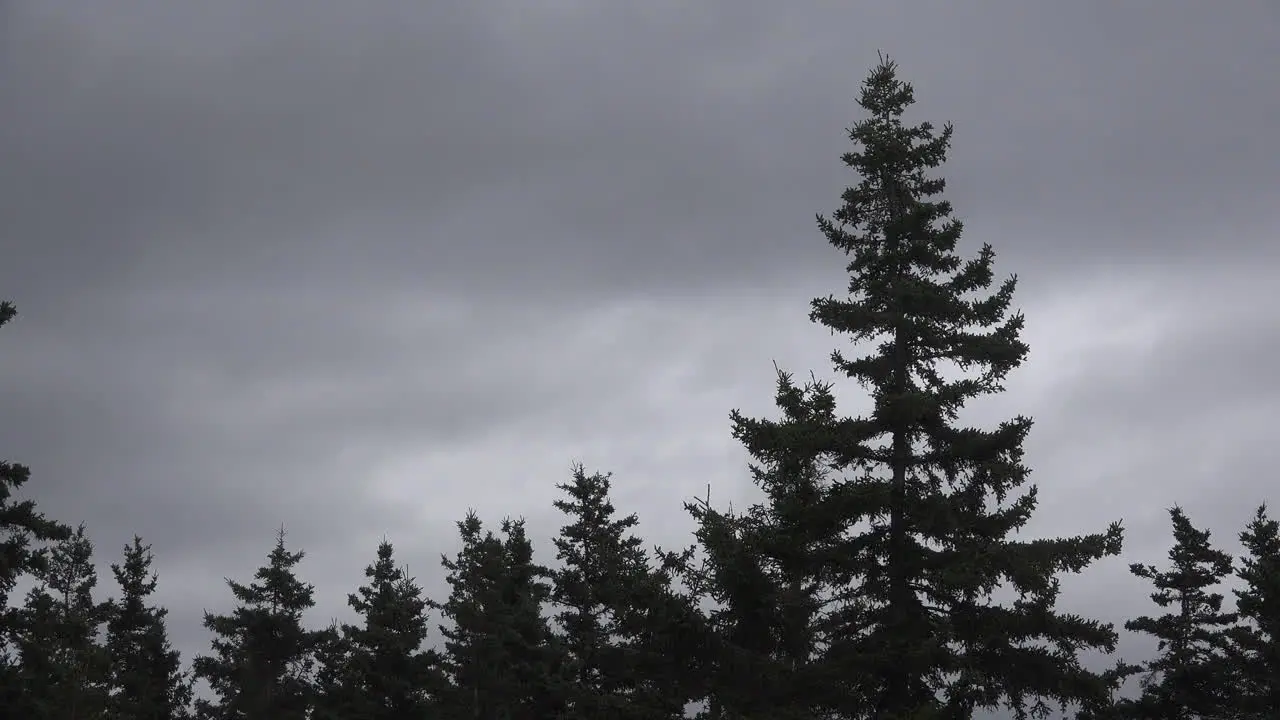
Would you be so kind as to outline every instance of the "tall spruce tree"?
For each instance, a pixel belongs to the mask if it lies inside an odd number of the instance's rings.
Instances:
[[[192,686],[187,674],[182,671],[179,652],[170,645],[165,620],[168,610],[147,603],[157,586],[157,577],[152,570],[153,557],[151,547],[135,536],[131,544],[124,547],[123,564],[112,564],[111,568],[121,593],[112,604],[108,622],[106,648],[110,660],[108,716],[114,720],[182,720],[191,716]]]
[[[552,600],[563,609],[556,615],[570,670],[565,720],[593,720],[601,717],[658,719],[682,717],[687,699],[663,667],[671,661],[646,632],[655,623],[649,612],[662,602],[665,582],[651,566],[642,540],[631,532],[639,523],[636,514],[618,517],[610,498],[611,474],[587,473],[582,464],[573,465],[571,482],[556,485],[565,495],[553,504],[572,521],[563,527],[554,541],[561,566],[551,573],[553,584]]]
[[[305,557],[302,551],[290,552],[285,548],[285,531],[282,527],[267,563],[254,574],[255,581],[246,585],[226,580],[239,605],[228,615],[204,614],[204,626],[213,633],[212,655],[194,658],[193,667],[195,677],[206,680],[217,697],[214,701],[197,699],[196,706],[199,717],[209,720],[304,720],[312,706],[314,654],[325,638],[323,631],[308,631],[302,624],[303,613],[313,606],[314,587],[297,579],[294,568]]]
[[[1010,277],[989,294],[995,253],[987,244],[969,261],[955,254],[962,227],[941,195],[946,183],[928,172],[944,162],[953,132],[949,125],[937,133],[931,124],[904,125],[903,114],[914,101],[913,87],[897,78],[895,64],[884,58],[864,82],[858,103],[868,115],[848,132],[857,147],[842,158],[862,179],[842,195],[844,203],[831,218],[817,217],[828,242],[849,256],[847,298],[815,298],[809,318],[857,343],[876,342],[872,354],[850,359],[837,350],[831,356],[838,372],[861,383],[874,405],[869,415],[807,424],[801,433],[735,417],[735,428],[753,453],[769,457],[798,449],[822,457],[833,471],[829,490],[806,511],[815,526],[841,531],[841,539],[820,555],[842,601],[827,623],[826,662],[841,669],[836,710],[847,717],[902,718],[968,718],[978,708],[1010,707],[1018,718],[1047,710],[1050,704],[1099,707],[1109,702],[1111,677],[1085,669],[1077,655],[1083,649],[1113,650],[1117,635],[1111,626],[1057,610],[1058,574],[1083,570],[1091,561],[1120,552],[1123,532],[1117,522],[1104,533],[1060,539],[1014,540],[1009,535],[1026,524],[1038,502],[1034,485],[1017,494],[1029,479],[1021,448],[1033,422],[1022,415],[988,430],[958,425],[959,412],[968,400],[1003,390],[1002,380],[1023,361],[1029,349],[1020,339],[1024,316],[1009,313],[1017,278]],[[1003,585],[1018,593],[1014,602],[998,604],[991,595]]]
[[[445,639],[442,665],[451,683],[441,702],[442,718],[503,718],[507,720],[536,720],[556,716],[564,710],[565,656],[551,632],[542,610],[551,593],[547,569],[533,563],[531,546],[524,531],[523,521],[503,520],[501,539],[485,529],[474,511],[458,524],[462,547],[454,559],[441,557],[452,592],[445,603],[432,603],[453,626],[439,626]]]
[[[21,689],[16,661],[16,643],[20,617],[19,608],[11,607],[10,596],[21,576],[40,571],[46,560],[43,544],[69,538],[72,531],[66,526],[48,519],[38,511],[33,500],[16,500],[14,496],[30,479],[30,469],[24,465],[0,459],[0,707],[14,707],[20,700]],[[0,301],[0,328],[16,317],[16,309],[12,303]]]
[[[377,549],[377,560],[364,571],[369,583],[348,596],[348,604],[363,618],[360,624],[345,624],[341,627],[342,651],[337,654],[340,669],[334,675],[341,678],[336,690],[317,700],[332,717],[348,720],[395,720],[425,717],[443,688],[438,669],[439,657],[435,651],[421,649],[427,635],[426,601],[416,581],[395,565],[392,544],[384,540]]]
[[[1125,629],[1151,635],[1158,639],[1158,656],[1143,665],[1142,694],[1128,711],[1129,716],[1149,720],[1207,720],[1229,718],[1230,695],[1234,690],[1229,665],[1225,662],[1228,644],[1227,630],[1234,624],[1235,615],[1222,612],[1223,594],[1210,591],[1232,572],[1232,557],[1210,546],[1210,531],[1195,528],[1180,508],[1174,506],[1169,512],[1173,527],[1174,544],[1169,552],[1170,568],[1165,572],[1151,565],[1133,564],[1129,568],[1135,576],[1151,581],[1156,590],[1150,597],[1159,607],[1173,609],[1160,617],[1141,616],[1125,623]]]
[[[99,642],[99,635],[110,614],[110,603],[96,601],[93,596],[98,577],[93,561],[93,546],[82,523],[71,536],[53,545],[46,564],[35,575],[38,584],[28,594],[21,613],[22,619],[18,642],[20,675],[25,697],[20,703],[19,717],[37,717],[48,720],[75,720],[100,717],[106,707],[109,658],[104,647]]]
[[[1243,720],[1258,720],[1280,718],[1280,523],[1269,517],[1264,504],[1258,508],[1253,518],[1239,537],[1244,549],[1237,575],[1244,586],[1233,591],[1237,600],[1236,612],[1241,623],[1229,631],[1231,637],[1230,654],[1236,683],[1233,687],[1234,709]]]

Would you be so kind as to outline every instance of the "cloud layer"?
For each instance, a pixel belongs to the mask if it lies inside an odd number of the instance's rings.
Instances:
[[[1024,412],[1037,418],[1028,457],[1043,498],[1036,532],[1086,533],[1125,518],[1127,555],[1065,586],[1071,606],[1115,620],[1146,609],[1146,591],[1126,574],[1127,561],[1159,561],[1169,540],[1165,507],[1178,501],[1229,546],[1253,507],[1270,493],[1280,392],[1267,371],[1280,344],[1274,285],[1280,170],[1271,130],[1280,126],[1280,10],[1263,0],[1214,9],[1191,1],[1125,6],[1095,1],[1040,7],[1008,0],[964,7],[936,0],[840,10],[821,3],[472,4],[227,2],[198,4],[135,0],[90,4],[45,0],[0,4],[0,293],[22,313],[0,336],[0,453],[33,466],[32,492],[59,519],[88,521],[104,567],[135,531],[154,544],[173,629],[187,657],[206,648],[198,613],[229,603],[222,577],[244,578],[260,564],[280,523],[309,555],[301,572],[318,586],[318,619],[337,614],[384,532],[437,596],[437,555],[453,551],[454,521],[473,506],[489,521],[523,513],[544,537],[559,524],[549,504],[573,459],[615,474],[620,507],[638,512],[651,541],[673,546],[689,541],[681,502],[713,485],[713,499],[750,499],[744,456],[729,437],[728,410],[771,413],[772,365],[828,376],[833,339],[805,321],[808,298],[841,290],[843,262],[812,224],[855,179],[839,164],[859,82],[884,49],[917,87],[918,119],[956,124],[952,160],[944,170],[970,248],[991,241],[1002,273],[1018,273],[1033,355],[1002,396],[973,409],[982,421]],[[863,401],[856,386],[840,388],[849,413]]]

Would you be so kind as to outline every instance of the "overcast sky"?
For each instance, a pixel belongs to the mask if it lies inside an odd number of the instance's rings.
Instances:
[[[456,551],[454,522],[473,506],[487,522],[522,514],[540,538],[561,524],[551,504],[572,460],[614,475],[619,508],[639,513],[646,539],[671,547],[691,540],[682,502],[712,486],[713,503],[751,498],[745,456],[729,436],[729,410],[772,413],[773,365],[830,379],[831,336],[806,320],[810,297],[842,291],[844,257],[826,245],[814,222],[856,178],[841,164],[859,85],[883,49],[919,97],[911,120],[955,123],[948,196],[966,225],[965,252],[991,242],[1000,274],[1018,273],[1031,356],[1001,397],[980,403],[971,417],[991,423],[1021,412],[1037,419],[1026,457],[1042,497],[1033,533],[1084,534],[1124,519],[1126,555],[1064,582],[1064,606],[1115,621],[1154,609],[1127,562],[1161,562],[1170,539],[1166,507],[1178,502],[1228,548],[1258,502],[1275,501],[1280,386],[1272,370],[1280,343],[1280,148],[1280,7],[1273,0],[1029,3],[1016,0],[849,3],[743,0],[377,2],[0,0],[0,291],[21,313],[0,335],[0,456],[32,466],[31,495],[58,520],[87,522],[104,572],[135,531],[154,545],[172,632],[186,657],[208,649],[199,614],[232,606],[223,578],[246,579],[264,560],[279,525],[307,555],[299,575],[317,586],[316,624],[339,616],[384,533],[434,597],[444,598],[438,555]],[[848,381],[837,387],[851,415],[867,401]],[[1125,641],[1135,660],[1149,643]]]

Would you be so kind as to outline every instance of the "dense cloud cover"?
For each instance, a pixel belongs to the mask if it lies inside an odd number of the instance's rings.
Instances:
[[[1004,396],[974,409],[975,418],[1036,417],[1027,458],[1043,496],[1036,532],[1089,533],[1123,517],[1128,533],[1126,555],[1065,586],[1064,602],[1115,621],[1146,605],[1146,591],[1124,565],[1161,559],[1168,541],[1166,507],[1177,502],[1234,551],[1236,533],[1274,482],[1280,390],[1268,370],[1280,346],[1280,310],[1272,287],[1280,262],[1280,162],[1271,130],[1280,126],[1280,8],[1267,0],[1231,3],[886,3],[879,9],[814,2],[482,3],[23,1],[0,3],[0,295],[20,308],[0,343],[0,453],[33,466],[32,492],[54,518],[88,524],[104,567],[136,531],[156,546],[160,601],[172,609],[171,629],[187,657],[206,648],[199,612],[230,604],[222,577],[244,578],[261,563],[281,522],[308,555],[299,572],[318,587],[317,623],[347,612],[342,604],[385,533],[434,595],[442,595],[437,557],[454,549],[454,522],[471,506],[487,519],[526,514],[535,538],[560,524],[549,503],[573,459],[614,473],[620,506],[637,512],[651,541],[674,547],[689,540],[681,502],[713,485],[713,500],[751,497],[744,456],[728,436],[728,410],[770,413],[772,364],[829,377],[830,338],[805,321],[808,298],[841,290],[843,262],[813,227],[813,214],[831,212],[851,178],[840,164],[857,87],[880,48],[894,55],[918,93],[917,118],[956,124],[955,150],[944,172],[970,247],[993,243],[1001,273],[1018,273],[1032,354]],[[850,413],[864,400],[856,387],[842,388]]]

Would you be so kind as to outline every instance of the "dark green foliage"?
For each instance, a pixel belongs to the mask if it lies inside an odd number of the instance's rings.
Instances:
[[[663,698],[678,699],[684,705],[705,701],[713,695],[716,661],[714,654],[716,635],[714,626],[701,604],[710,596],[711,590],[705,559],[701,568],[692,565],[699,548],[695,545],[676,552],[654,547],[656,566],[652,567],[648,588],[644,591],[643,620],[637,630],[636,647],[643,648],[644,674]],[[686,717],[683,711],[676,716]]]
[[[685,505],[699,525],[696,534],[705,556],[698,578],[717,607],[709,617],[716,630],[711,647],[711,696],[716,717],[807,718],[838,705],[840,679],[820,650],[825,640],[823,624],[833,591],[826,572],[843,520],[831,512],[830,491],[815,434],[835,422],[834,405],[829,386],[815,382],[804,388],[797,388],[786,373],[779,371],[776,402],[784,414],[783,422],[749,420],[733,412],[734,436],[745,443],[753,458],[751,474],[767,500],[736,516],[715,512],[707,501]]]
[[[155,591],[157,579],[151,569],[153,560],[150,545],[144,545],[136,535],[131,545],[124,547],[124,563],[110,566],[120,589],[120,596],[112,603],[110,619],[107,624],[107,650],[110,662],[108,709],[113,720],[177,720],[189,717],[192,694],[191,683],[181,668],[179,652],[170,646],[165,620],[168,610],[147,604],[147,600]]]
[[[315,673],[312,686],[314,695],[313,710],[309,720],[343,720],[353,714],[353,710],[360,701],[350,662],[351,650],[339,624],[336,620],[318,634],[314,653]]]
[[[72,532],[70,528],[47,519],[35,509],[35,503],[31,500],[13,502],[13,494],[29,480],[30,472],[28,468],[19,464],[0,461],[0,608],[7,607],[10,594],[20,576],[39,570],[47,558],[36,543],[53,542],[68,538]],[[0,620],[8,622],[9,616],[0,616]],[[1,629],[8,631],[9,627],[6,623]]]
[[[1129,568],[1134,575],[1151,581],[1157,591],[1150,598],[1161,608],[1172,607],[1172,611],[1159,617],[1142,616],[1125,623],[1126,629],[1151,635],[1158,639],[1158,656],[1144,665],[1143,694],[1130,710],[1130,716],[1152,720],[1183,720],[1226,717],[1234,684],[1225,661],[1227,630],[1235,620],[1234,615],[1222,612],[1223,594],[1209,591],[1233,571],[1231,557],[1211,547],[1208,532],[1196,529],[1179,507],[1169,510],[1173,525],[1174,545],[1169,554],[1170,570],[1162,571],[1153,566],[1133,564]]]
[[[707,621],[710,632],[701,658],[707,682],[705,690],[707,709],[701,716],[718,720],[771,717],[781,709],[776,690],[783,684],[775,659],[778,597],[771,577],[744,527],[743,518],[714,511],[707,500],[686,505],[699,524],[695,536],[704,556],[701,566],[686,575],[686,581],[699,590],[699,597],[716,605],[708,614]]]
[[[204,614],[204,626],[214,634],[212,655],[194,658],[193,666],[195,677],[206,679],[217,697],[214,701],[196,700],[198,716],[212,720],[300,720],[306,717],[312,703],[312,672],[315,652],[325,639],[323,633],[305,630],[301,622],[303,613],[313,606],[313,586],[298,581],[293,570],[305,553],[287,551],[282,528],[266,565],[255,572],[255,582],[245,585],[229,580],[228,584],[239,605],[228,615]]]
[[[1113,650],[1116,636],[1110,625],[1056,611],[1059,573],[1079,571],[1098,558],[1119,553],[1122,533],[1117,523],[1104,533],[1064,539],[1014,541],[1007,536],[1025,525],[1036,505],[1035,488],[1015,496],[1030,472],[1022,463],[1022,445],[1032,421],[1020,416],[989,430],[958,426],[958,413],[968,400],[1002,390],[1003,378],[1022,363],[1029,348],[1019,339],[1024,317],[1009,312],[1016,281],[1010,277],[989,295],[976,295],[992,286],[994,253],[987,244],[969,261],[954,252],[962,230],[947,201],[937,199],[946,182],[927,173],[944,162],[952,134],[949,126],[936,133],[929,123],[906,127],[901,118],[914,99],[911,86],[897,79],[895,65],[885,59],[865,81],[859,103],[868,116],[849,132],[858,149],[842,158],[861,178],[832,219],[817,219],[831,245],[850,256],[848,297],[814,299],[810,319],[856,342],[874,342],[872,354],[851,360],[834,351],[835,368],[868,390],[875,406],[867,417],[824,419],[793,431],[756,433],[738,417],[753,450],[766,456],[822,457],[834,472],[824,498],[805,511],[826,538],[844,535],[823,554],[825,576],[835,583],[842,602],[828,620],[826,661],[841,671],[830,700],[849,717],[908,718],[969,716],[976,708],[1011,707],[1019,718],[1048,708],[1048,703],[1102,705],[1109,696],[1108,678],[1084,669],[1076,654],[1083,649]],[[769,586],[748,544],[740,553],[747,581]],[[1010,585],[1019,598],[1008,606],[991,602],[992,591]],[[752,611],[781,623],[777,602]],[[751,627],[757,638],[743,638],[771,651],[766,633]],[[790,611],[801,618],[807,602],[796,601]]]
[[[439,658],[434,651],[421,649],[427,635],[426,601],[415,581],[394,564],[392,544],[385,541],[379,545],[376,562],[364,571],[370,582],[348,597],[348,604],[363,618],[360,625],[342,625],[339,638],[335,628],[328,631],[322,648],[324,693],[318,700],[318,713],[323,716],[356,720],[390,720],[424,717],[443,685],[436,668]]]
[[[45,554],[40,544],[65,539],[71,536],[71,528],[47,519],[37,511],[33,500],[17,501],[13,496],[29,481],[30,471],[26,466],[0,459],[0,707],[17,704],[19,689],[15,652],[16,635],[19,620],[17,608],[10,607],[10,596],[20,576],[40,570],[45,560]],[[0,327],[16,317],[16,308],[10,302],[0,302]]]
[[[598,473],[588,474],[580,463],[572,468],[572,482],[556,485],[567,496],[555,502],[555,507],[572,519],[554,540],[562,566],[553,572],[553,601],[564,609],[555,616],[561,628],[561,639],[568,656],[570,679],[565,720],[591,720],[595,718],[669,718],[681,716],[686,699],[671,678],[674,673],[661,673],[662,666],[672,664],[655,640],[662,632],[648,612],[663,602],[665,581],[652,570],[641,539],[631,533],[639,519],[633,514],[618,518],[609,496],[612,476]]]
[[[533,563],[532,550],[521,521],[503,520],[501,539],[484,530],[475,512],[470,512],[458,526],[463,545],[455,559],[441,558],[452,592],[444,604],[434,604],[453,625],[439,627],[445,639],[443,667],[452,683],[441,702],[442,718],[502,718],[506,720],[541,720],[563,711],[566,669],[563,652],[550,630],[541,610],[551,594],[548,570]]]
[[[1280,523],[1268,517],[1265,504],[1257,509],[1254,517],[1239,537],[1245,550],[1237,574],[1244,586],[1234,591],[1237,599],[1237,614],[1242,623],[1230,630],[1232,666],[1236,671],[1232,687],[1235,707],[1243,719],[1256,720],[1280,718]]]
[[[71,536],[52,545],[46,565],[34,573],[38,584],[28,593],[22,610],[18,640],[18,668],[23,689],[22,715],[50,720],[70,720],[99,717],[106,706],[109,657],[97,638],[110,613],[110,604],[96,602],[92,596],[98,578],[92,560],[93,546],[81,524]]]

